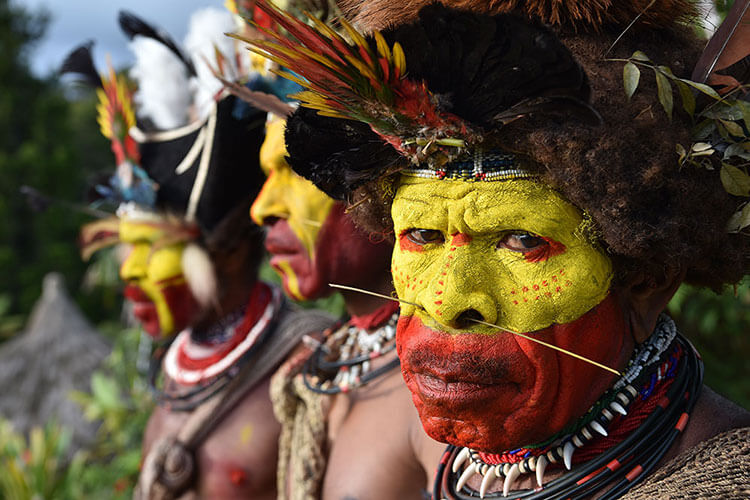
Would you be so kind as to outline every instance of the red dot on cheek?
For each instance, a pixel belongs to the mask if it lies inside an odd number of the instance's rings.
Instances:
[[[243,484],[247,479],[247,475],[245,471],[241,469],[237,468],[232,468],[229,472],[230,480],[234,485],[239,486]]]

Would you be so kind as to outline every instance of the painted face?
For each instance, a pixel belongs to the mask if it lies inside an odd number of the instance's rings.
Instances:
[[[622,312],[614,295],[609,293],[613,266],[606,255],[577,232],[583,219],[580,211],[547,186],[525,179],[495,182],[467,182],[403,177],[391,210],[398,239],[391,262],[395,288],[400,298],[423,307],[402,304],[397,336],[403,373],[427,432],[437,440],[487,451],[499,451],[532,444],[552,435],[585,412],[612,380],[612,376],[596,367],[533,342],[471,320],[481,320],[512,331],[524,333],[610,366],[619,366],[629,343]]]
[[[270,264],[281,276],[285,290],[293,299],[304,300],[317,298],[332,292],[327,283],[353,284],[353,278],[365,280],[370,273],[382,273],[381,262],[386,262],[391,247],[386,244],[373,244],[365,234],[355,226],[345,212],[343,204],[337,203],[318,189],[309,181],[294,173],[284,159],[286,154],[283,139],[283,121],[269,123],[265,142],[261,150],[261,164],[267,176],[266,182],[251,208],[251,217],[258,224],[268,226],[265,245],[271,255]]]
[[[122,217],[119,227],[120,241],[128,245],[129,252],[120,269],[120,276],[127,284],[125,291],[126,298],[133,302],[134,314],[142,324],[145,331],[154,338],[164,338],[180,331],[188,326],[200,311],[200,307],[191,292],[183,274],[181,261],[184,244],[180,243],[155,246],[164,236],[163,230],[156,224],[141,220],[131,220]]]

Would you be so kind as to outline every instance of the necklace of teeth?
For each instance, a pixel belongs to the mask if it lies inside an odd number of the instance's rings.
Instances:
[[[350,324],[346,324],[328,336],[323,343],[314,342],[315,350],[306,363],[302,374],[307,387],[316,392],[330,394],[349,391],[362,386],[399,365],[398,358],[376,369],[372,369],[372,361],[394,350],[396,346],[395,341],[396,325],[398,318],[398,311],[390,317],[386,323],[372,332]]]
[[[611,389],[602,396],[579,422],[577,430],[548,439],[546,443],[533,449],[521,448],[497,455],[499,463],[489,464],[482,459],[480,452],[465,447],[458,450],[450,467],[453,474],[458,474],[462,466],[466,464],[455,483],[455,490],[459,493],[473,475],[478,475],[482,477],[479,493],[480,498],[484,498],[490,484],[497,478],[503,478],[503,496],[507,496],[513,483],[522,475],[534,473],[538,487],[542,488],[544,484],[544,475],[548,464],[562,462],[567,470],[571,470],[574,452],[583,447],[598,435],[606,437],[609,425],[615,418],[616,414],[627,417],[629,405],[639,396],[639,392],[633,385],[646,368],[661,362],[652,378],[651,389],[656,382],[673,375],[674,365],[670,371],[667,363],[663,363],[663,355],[677,336],[677,329],[672,319],[662,313],[653,334],[642,344],[636,348],[622,377],[617,380]],[[500,457],[516,457],[520,455],[525,457],[519,461],[503,461]]]

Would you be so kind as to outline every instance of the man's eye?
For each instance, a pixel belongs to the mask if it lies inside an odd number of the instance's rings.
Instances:
[[[431,243],[440,243],[444,242],[444,238],[441,232],[437,230],[421,229],[412,229],[407,234],[407,238],[412,242],[418,245],[423,245]]]
[[[508,233],[501,239],[497,245],[497,248],[504,248],[513,251],[523,253],[529,252],[543,247],[548,244],[543,238],[529,233]]]

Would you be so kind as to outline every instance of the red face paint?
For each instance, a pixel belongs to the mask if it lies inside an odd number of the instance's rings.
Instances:
[[[165,333],[178,333],[190,325],[196,314],[200,311],[200,307],[187,285],[184,282],[180,284],[164,286],[158,290],[162,295],[173,319],[174,332],[161,332],[158,312],[155,304],[142,289],[132,284],[127,285],[124,291],[125,298],[132,302],[134,315],[141,324],[143,329],[147,334],[156,339],[162,338]]]
[[[436,440],[488,452],[499,452],[539,442],[551,436],[585,413],[614,380],[615,375],[567,355],[508,333],[488,335],[467,333],[453,335],[426,327],[416,315],[399,318],[397,333],[398,350],[403,375],[419,413],[425,431]],[[612,367],[619,367],[630,355],[633,346],[620,305],[611,293],[604,301],[575,321],[561,325],[555,325],[534,333],[533,337]]]
[[[265,245],[271,255],[270,264],[283,276],[285,289],[289,290],[286,276],[281,270],[279,262],[286,261],[296,276],[300,293],[305,299],[315,299],[331,293],[330,283],[367,286],[377,279],[389,268],[392,246],[386,242],[373,243],[367,234],[355,226],[345,211],[344,203],[336,203],[325,220],[315,242],[315,259],[310,258],[301,242],[284,219],[278,219],[271,225],[267,234]]]

